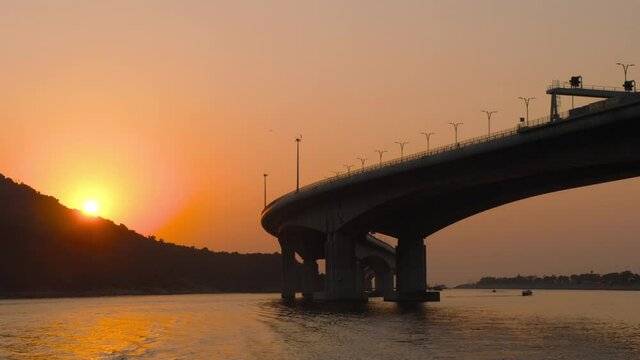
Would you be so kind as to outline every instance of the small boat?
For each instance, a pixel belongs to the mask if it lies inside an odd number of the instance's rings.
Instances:
[[[492,293],[496,293],[496,290],[494,289],[493,288]]]
[[[532,290],[528,289],[527,290],[523,290],[522,292],[522,296],[531,296],[533,294]]]

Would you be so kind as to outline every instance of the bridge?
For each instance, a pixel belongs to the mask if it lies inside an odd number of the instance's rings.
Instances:
[[[546,92],[552,96],[550,116],[520,123],[516,127],[397,159],[313,183],[281,197],[267,205],[262,214],[262,227],[280,241],[283,257],[283,298],[295,297],[294,285],[295,253],[302,257],[305,280],[317,275],[317,260],[326,259],[325,287],[321,294],[309,294],[309,289],[302,291],[308,296],[334,301],[360,301],[364,299],[365,284],[373,277],[385,290],[385,299],[401,301],[438,301],[440,295],[426,290],[426,238],[441,229],[465,218],[492,208],[530,197],[562,190],[640,176],[640,93],[626,89],[587,87],[574,83],[572,78],[571,85],[554,83]],[[557,110],[557,99],[559,95],[597,97],[605,99],[561,114]],[[374,232],[398,238],[395,254],[372,236]],[[389,280],[389,269],[395,268],[395,282]],[[368,246],[369,254],[358,254],[358,250]],[[392,253],[396,258],[392,267],[387,260]]]

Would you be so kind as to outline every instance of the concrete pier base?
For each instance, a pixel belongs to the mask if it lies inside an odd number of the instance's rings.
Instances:
[[[281,247],[282,259],[282,274],[281,297],[284,299],[295,299],[297,274],[295,254],[295,250],[293,244],[284,239],[278,239]]]
[[[373,280],[375,276],[375,272],[373,270],[369,269],[369,271],[365,272],[364,279],[364,287],[365,291],[369,293],[373,292],[374,289],[373,284]]]
[[[326,244],[326,283],[325,287],[326,293],[326,301],[351,302],[363,302],[367,301],[362,282],[358,276],[362,274],[355,254],[356,238],[339,232],[328,233]]]
[[[426,248],[423,237],[407,235],[399,237],[396,249],[397,265],[397,291],[401,294],[406,294],[426,292]]]
[[[318,265],[316,260],[305,259],[303,263],[302,272],[302,297],[309,300],[314,298],[315,286],[316,280],[318,277]]]
[[[386,271],[381,271],[376,274],[376,288],[377,292],[381,293],[383,297],[394,296],[393,283],[393,273],[390,269],[386,269]]]
[[[397,288],[395,296],[384,297],[392,301],[439,301],[439,292],[427,292],[426,273],[426,247],[422,236],[414,234],[406,234],[398,238],[398,244],[396,248],[397,268],[396,288]]]

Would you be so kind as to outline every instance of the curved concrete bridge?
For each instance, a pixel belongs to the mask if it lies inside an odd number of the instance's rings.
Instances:
[[[399,300],[423,300],[429,297],[426,291],[426,250],[424,239],[431,234],[462,219],[495,207],[529,197],[572,188],[640,176],[640,100],[636,93],[624,93],[618,96],[573,110],[562,117],[555,113],[550,117],[521,124],[516,128],[388,162],[343,176],[319,182],[283,196],[267,206],[262,213],[262,226],[271,234],[278,238],[283,250],[284,278],[283,296],[291,296],[289,272],[296,252],[307,262],[313,263],[320,258],[326,258],[326,283],[324,297],[328,300],[359,300],[363,298],[364,258],[356,256],[356,249],[371,231],[397,237],[396,258],[395,298]]]

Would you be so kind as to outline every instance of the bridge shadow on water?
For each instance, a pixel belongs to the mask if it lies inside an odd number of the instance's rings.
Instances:
[[[451,319],[458,316],[445,308],[432,303],[406,303],[384,302],[376,298],[366,303],[316,302],[299,299],[286,301],[279,299],[262,303],[261,315],[265,324],[291,343],[304,343],[306,348],[310,344],[306,341],[321,342],[325,341],[329,344],[342,343],[345,348],[353,346],[359,348],[363,346],[380,351],[388,351],[389,349],[380,350],[383,342],[388,347],[396,347],[400,344],[411,344],[420,347],[432,347],[434,339],[443,339],[442,333],[452,333],[458,326],[451,323]],[[370,356],[381,355],[374,352]],[[390,358],[383,356],[379,358]]]
[[[332,302],[310,301],[302,299],[290,300],[281,300],[283,299],[264,304],[273,310],[277,311],[283,315],[290,316],[335,316],[358,317],[374,317],[378,315],[404,315],[415,316],[415,318],[428,319],[430,315],[434,315],[440,311],[440,309],[421,302],[409,302],[405,303],[376,301],[362,302]]]

